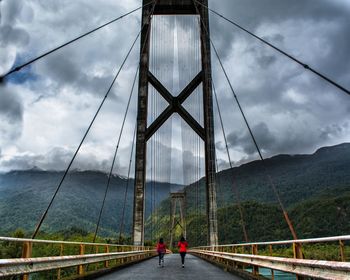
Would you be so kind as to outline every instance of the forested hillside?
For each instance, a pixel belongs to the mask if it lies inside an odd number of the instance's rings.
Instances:
[[[350,212],[350,144],[342,144],[337,146],[321,148],[312,155],[281,155],[266,159],[264,168],[261,161],[254,161],[235,168],[222,171],[217,174],[217,194],[220,243],[243,242],[242,225],[237,208],[237,194],[239,194],[249,239],[253,241],[292,238],[289,232],[266,174],[272,178],[289,213],[299,236],[303,238],[342,234],[349,234],[350,230],[349,220]],[[19,228],[30,234],[49,201],[63,173],[33,169],[24,171],[14,171],[0,175],[0,235],[7,235]],[[94,231],[107,182],[107,174],[94,171],[73,171],[66,179],[41,229],[47,233],[60,232],[77,232],[90,233]],[[182,186],[174,186],[167,183],[156,183],[157,195],[153,198],[158,208],[154,215],[150,217],[151,183],[147,183],[146,200],[146,239],[149,240],[161,235],[167,238],[169,234],[169,213],[170,208],[168,196],[170,189],[178,189]],[[193,244],[204,244],[206,240],[205,195],[204,178],[198,182],[186,187],[188,236]],[[118,237],[126,187],[126,180],[117,176],[113,176],[102,217],[99,235],[105,237],[114,239]],[[130,236],[132,223],[133,191],[134,182],[130,179],[125,208],[125,234]]]
[[[237,193],[240,197],[239,201],[242,205],[245,223],[250,240],[257,241],[279,239],[290,239],[291,235],[286,224],[267,175],[271,177],[280,195],[281,199],[288,210],[299,237],[304,238],[343,234],[349,234],[350,230],[350,161],[350,144],[342,144],[337,146],[321,148],[312,155],[279,155],[265,160],[266,170],[261,161],[251,162],[235,168],[222,171],[217,174],[217,190],[219,235],[220,243],[228,243],[244,241],[241,221],[237,206]],[[197,245],[206,243],[205,196],[205,182],[203,178],[197,183],[191,185],[186,188],[187,204],[187,219],[188,237]],[[161,205],[159,212],[155,218],[148,220],[148,224],[155,224],[154,228],[160,230],[152,235],[169,236],[169,200],[164,200]],[[181,230],[178,226],[176,234],[180,234]]]
[[[32,168],[32,170],[14,171],[0,175],[0,234],[4,235],[21,227],[27,232],[32,232],[41,215],[47,206],[64,172],[44,171]],[[107,184],[108,175],[104,173],[95,171],[74,171],[69,174],[63,184],[42,226],[42,231],[53,232],[76,228],[90,232],[95,230],[96,224]],[[112,177],[102,217],[99,234],[114,237],[119,233],[120,221],[124,200],[127,180],[117,176]],[[134,181],[130,179],[125,207],[125,233],[130,234],[132,222],[132,214]],[[156,183],[157,192],[154,198],[156,205],[169,196],[170,184],[164,183]],[[147,191],[146,200],[150,202],[151,192],[151,183],[147,183]],[[147,202],[146,218],[149,214],[151,204]],[[171,186],[177,188],[180,186]]]

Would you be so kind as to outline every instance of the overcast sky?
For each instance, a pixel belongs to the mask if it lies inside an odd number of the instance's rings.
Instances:
[[[114,24],[37,62],[10,77],[6,84],[0,87],[0,171],[29,168],[37,166],[43,169],[65,169],[124,57],[140,29],[140,10]],[[218,50],[249,122],[265,157],[283,153],[313,153],[317,148],[350,141],[350,97],[216,16],[211,15],[210,19],[212,39]],[[211,0],[210,7],[239,23],[333,79],[349,89],[350,83],[350,0]],[[1,12],[0,33],[0,74],[6,73],[13,67],[128,11],[141,5],[141,1],[131,0],[116,1],[108,0],[93,1],[87,0],[63,1],[49,0],[1,0],[0,5]],[[74,168],[108,170],[138,62],[139,43],[138,42],[120,76],[78,156]],[[257,154],[214,53],[212,57],[214,83],[217,89],[232,158],[235,165],[257,158]],[[136,90],[120,147],[116,173],[126,174],[136,116]],[[217,152],[220,168],[228,167],[221,130],[214,106]],[[181,169],[181,146],[178,142],[178,135],[175,141],[163,143],[165,152],[172,154],[173,167]],[[179,20],[176,24],[167,24],[168,30],[164,30],[168,37],[175,25],[178,34],[182,28],[191,35],[186,20]],[[187,82],[181,81],[181,70],[170,88],[178,92]],[[178,56],[174,55],[173,64],[180,63],[183,56],[178,45]],[[171,134],[176,134],[176,120]],[[176,65],[170,72],[179,71]],[[173,152],[169,148],[172,142]]]

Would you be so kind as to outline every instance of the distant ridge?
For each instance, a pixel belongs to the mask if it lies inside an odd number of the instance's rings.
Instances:
[[[266,166],[276,185],[286,206],[291,209],[303,202],[307,202],[311,199],[325,199],[329,195],[335,196],[348,195],[350,191],[350,143],[344,143],[339,145],[320,148],[315,153],[308,155],[278,155],[265,160]],[[30,170],[16,170],[6,173],[0,174],[0,234],[5,234],[14,230],[19,227],[31,232],[51,197],[62,175],[62,171],[45,171],[33,166]],[[70,172],[58,196],[43,225],[43,230],[50,232],[68,229],[74,226],[90,232],[94,229],[106,185],[107,174],[100,171],[91,171],[75,170]],[[233,181],[239,190],[241,201],[276,204],[276,200],[267,181],[261,161],[253,161],[234,168],[221,171],[217,175],[217,202],[219,209],[237,203],[232,188]],[[119,229],[121,208],[123,204],[126,182],[125,178],[115,175],[112,180],[103,214],[100,234],[108,236],[116,236]],[[179,189],[183,187],[166,183],[157,183],[156,206],[163,202],[159,210],[162,215],[169,215],[169,206],[166,201],[170,188]],[[126,209],[125,226],[127,233],[131,232],[133,199],[133,179],[129,184]],[[196,192],[196,185],[186,186],[188,214],[195,210]],[[205,209],[204,203],[205,199],[204,178],[199,181],[199,200],[201,209]],[[150,213],[150,182],[147,182],[146,201],[146,218]]]
[[[277,187],[286,206],[291,206],[297,203],[313,197],[325,191],[337,188],[346,189],[350,189],[350,143],[343,143],[338,145],[319,148],[312,154],[290,155],[284,154],[278,155],[265,159],[265,164],[269,174],[273,179]],[[276,199],[273,194],[266,175],[261,161],[256,160],[231,169],[222,170],[217,174],[218,196],[218,207],[225,204],[230,204],[236,201],[232,189],[233,182],[239,190],[240,196],[242,201],[255,201],[276,203]],[[186,188],[188,198],[188,207],[193,208],[194,204],[190,202],[195,200],[195,184]],[[204,179],[201,179],[200,184],[201,192],[202,196],[200,200],[204,202]]]
[[[20,227],[31,233],[52,196],[63,174],[63,171],[45,171],[34,167],[28,170],[14,170],[0,175],[0,234],[11,232]],[[50,232],[66,230],[72,227],[77,227],[89,232],[94,231],[106,186],[108,174],[100,171],[92,171],[74,170],[68,174],[42,227],[45,232]],[[102,218],[100,234],[116,237],[119,230],[121,211],[123,207],[127,179],[115,174],[111,180],[110,186]],[[132,222],[133,194],[134,181],[130,179],[129,183],[125,216],[125,232],[130,234]],[[168,197],[170,188],[178,189],[183,187],[181,186],[155,182],[157,190],[155,200],[156,205]],[[149,181],[146,185],[146,218],[150,213],[151,188],[149,186],[154,183]]]

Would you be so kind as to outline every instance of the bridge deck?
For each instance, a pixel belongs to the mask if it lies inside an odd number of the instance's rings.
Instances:
[[[158,267],[158,257],[145,261],[98,278],[104,280],[110,280],[114,279],[123,280],[141,280],[150,279],[155,280],[160,279],[175,280],[184,280],[189,279],[193,280],[195,278],[209,279],[216,280],[214,279],[227,280],[239,280],[240,278],[229,273],[192,255],[186,255],[185,268],[181,267],[180,254],[165,255],[165,262],[163,268]]]

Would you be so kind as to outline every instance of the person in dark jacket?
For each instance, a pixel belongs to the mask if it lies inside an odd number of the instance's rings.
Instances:
[[[166,252],[166,244],[164,242],[163,238],[160,238],[158,243],[157,244],[157,251],[159,258],[159,266],[164,267],[164,256]]]
[[[182,268],[184,268],[185,257],[186,255],[188,244],[184,237],[181,237],[180,241],[178,243],[179,252],[181,256]]]

